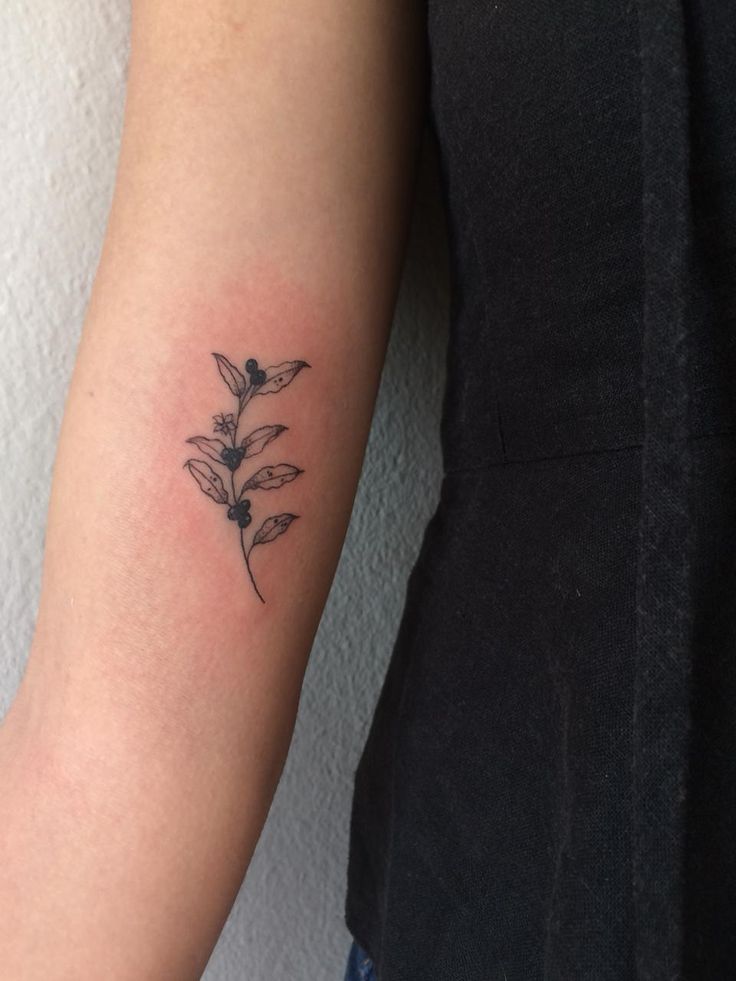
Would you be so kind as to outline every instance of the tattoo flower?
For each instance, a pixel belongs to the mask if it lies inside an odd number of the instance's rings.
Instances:
[[[213,430],[216,433],[222,433],[226,435],[230,435],[235,431],[236,427],[234,416],[232,413],[224,414],[223,412],[213,416],[215,423]]]
[[[225,478],[204,459],[188,459],[184,465],[204,493],[216,502],[227,507],[227,518],[237,524],[244,561],[253,588],[261,602],[265,601],[257,586],[251,567],[250,556],[256,546],[269,543],[284,534],[298,515],[286,512],[267,517],[246,545],[245,530],[252,523],[251,500],[243,495],[258,490],[275,490],[297,478],[304,471],[288,463],[262,466],[245,479],[238,491],[234,475],[244,461],[260,453],[287,428],[282,425],[263,425],[239,439],[238,431],[245,408],[254,396],[275,393],[290,384],[304,367],[309,367],[306,361],[293,361],[262,369],[254,358],[246,359],[245,368],[248,378],[223,355],[215,353],[214,357],[221,377],[237,401],[237,411],[233,413],[219,413],[214,416],[214,432],[222,435],[226,440],[201,436],[191,437],[186,442],[193,444],[204,457],[225,469]]]

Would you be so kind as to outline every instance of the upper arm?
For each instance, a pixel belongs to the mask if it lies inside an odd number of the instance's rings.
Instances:
[[[423,82],[419,4],[399,0],[134,0],[132,44],[124,132],[113,205],[64,416],[49,510],[41,603],[28,670],[0,742],[10,793],[4,795],[0,947],[9,972],[20,977],[31,958],[43,975],[90,976],[103,961],[115,977],[198,977],[237,890],[259,834],[288,746],[304,668],[343,540],[364,450],[397,284],[410,197]],[[231,471],[219,453],[213,415],[237,413],[244,408],[236,444],[263,427],[276,427],[279,435]],[[299,361],[311,365],[276,391],[241,398],[246,360],[254,358],[264,367]],[[231,514],[232,498],[259,469],[285,464],[300,471],[293,481],[268,481],[249,493],[252,520],[243,530]],[[280,515],[299,515],[281,536],[257,543],[257,532]],[[251,566],[265,605],[253,589],[244,558],[252,547]],[[220,373],[214,351],[234,366]]]
[[[313,367],[280,395],[254,401],[247,412],[254,425],[279,424],[289,429],[262,462],[293,462],[306,472],[291,488],[260,495],[264,507],[305,513],[289,535],[293,550],[271,549],[262,574],[275,602],[302,590],[305,634],[315,624],[331,578],[357,481],[395,297],[410,201],[423,88],[421,5],[393,0],[242,0],[135,0],[124,134],[112,211],[65,420],[53,501],[50,543],[58,561],[46,566],[67,582],[98,566],[101,553],[114,563],[110,588],[123,569],[130,597],[129,616],[146,607],[151,573],[135,551],[140,539],[157,542],[156,590],[165,606],[185,589],[204,626],[236,602],[232,625],[260,614],[243,602],[227,524],[181,480],[186,455],[202,458],[184,440],[210,431],[213,413],[233,410],[210,355],[216,350],[240,365],[251,356],[266,365],[301,359]],[[99,610],[99,582],[78,585],[77,612],[85,598]],[[81,508],[79,482],[100,488]],[[106,517],[113,499],[126,519],[112,525]],[[176,581],[182,567],[187,569],[186,584]],[[81,541],[79,527],[91,528]]]

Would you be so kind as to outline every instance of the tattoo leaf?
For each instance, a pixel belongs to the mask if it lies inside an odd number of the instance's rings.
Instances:
[[[280,424],[261,425],[242,437],[241,425],[244,414],[254,395],[275,393],[290,384],[308,363],[302,360],[285,362],[263,369],[255,357],[249,356],[243,362],[244,373],[224,355],[212,352],[220,375],[236,400],[234,411],[223,410],[212,416],[214,436],[194,436],[185,440],[199,451],[200,458],[190,458],[183,463],[203,493],[219,504],[225,505],[226,518],[237,528],[240,547],[249,579],[255,594],[261,602],[265,600],[257,585],[250,559],[252,549],[257,545],[270,543],[285,533],[297,516],[290,513],[273,515],[265,520],[252,538],[248,532],[253,521],[251,491],[276,489],[294,480],[305,471],[286,462],[262,467],[245,480],[238,493],[234,476],[245,460],[262,453],[288,427]],[[215,470],[208,460],[218,465]]]
[[[228,503],[228,496],[221,478],[207,462],[191,459],[184,464],[196,481],[203,492],[218,503]]]
[[[266,519],[261,527],[254,537],[252,546],[272,542],[286,531],[290,525],[298,516],[293,514],[285,513],[279,515],[273,516]]]
[[[283,432],[287,427],[283,425],[267,425],[257,429],[241,440],[241,446],[245,451],[245,458],[253,456],[261,452],[269,443]]]
[[[223,462],[222,452],[227,448],[225,443],[221,440],[214,438],[209,438],[200,436],[187,439],[186,442],[194,444],[201,452],[209,458],[219,463]]]
[[[225,356],[213,352],[220,374],[232,393],[239,398],[243,395],[247,387],[245,378],[238,368],[233,365]]]
[[[310,367],[306,361],[292,361],[283,363],[265,369],[266,381],[257,388],[254,394],[261,395],[277,392],[288,385],[304,367]]]
[[[248,490],[263,489],[275,489],[295,479],[303,471],[289,464],[278,464],[280,465],[263,467],[250,477],[243,486],[241,493]]]

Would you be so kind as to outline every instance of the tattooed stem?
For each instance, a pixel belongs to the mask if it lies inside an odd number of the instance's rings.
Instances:
[[[234,449],[237,444],[238,430],[242,413],[243,411],[244,405],[242,401],[238,399],[238,410],[235,419],[235,425],[234,429],[232,433],[232,443]],[[234,485],[233,488],[234,491]]]
[[[251,582],[256,593],[261,602],[265,603],[265,599],[260,592],[256,583],[249,561],[249,550],[246,550],[244,534],[245,535],[244,529],[240,528],[240,539],[241,547],[246,566]],[[238,499],[235,486],[235,475],[231,472],[231,481],[233,497],[234,502],[237,503]]]
[[[248,386],[243,394],[239,399],[238,419],[253,395],[255,385],[251,384]]]
[[[262,425],[249,433],[239,443],[239,428],[245,408],[255,395],[273,395],[290,384],[308,363],[302,360],[284,362],[261,369],[255,358],[248,358],[244,365],[248,380],[239,367],[222,354],[213,352],[220,376],[237,401],[235,412],[219,412],[214,417],[214,434],[222,434],[222,439],[203,436],[194,436],[185,441],[196,446],[200,453],[215,464],[228,469],[231,495],[223,480],[223,476],[204,459],[189,458],[184,465],[203,492],[218,504],[226,506],[228,520],[237,523],[243,557],[253,589],[262,603],[266,601],[257,586],[249,560],[253,547],[270,543],[283,536],[297,516],[289,512],[273,514],[263,520],[247,548],[244,531],[252,522],[251,499],[244,497],[246,491],[261,489],[273,491],[304,473],[302,469],[287,463],[263,466],[243,482],[238,493],[234,475],[243,461],[260,453],[288,427],[280,424]]]
[[[246,550],[244,538],[244,532],[241,528],[240,533],[241,546],[246,566],[251,582],[256,593],[261,602],[265,604],[265,600],[260,592],[257,585],[249,562],[249,551]]]

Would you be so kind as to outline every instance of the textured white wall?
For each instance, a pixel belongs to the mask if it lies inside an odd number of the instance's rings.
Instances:
[[[443,383],[447,294],[443,231],[433,160],[428,156],[420,183],[413,238],[366,460],[348,538],[306,676],[295,735],[279,789],[244,886],[205,974],[206,981],[341,981],[350,938],[343,923],[349,811],[353,775],[396,632],[408,572],[417,552],[423,528],[436,502],[440,476],[438,425]],[[37,602],[45,516],[56,439],[75,350],[102,239],[112,187],[121,120],[127,52],[128,8],[125,0],[45,0],[44,4],[5,0],[0,9],[0,256],[0,437],[3,453],[0,474],[0,591],[3,629],[0,638],[0,717],[7,710],[23,670]]]

